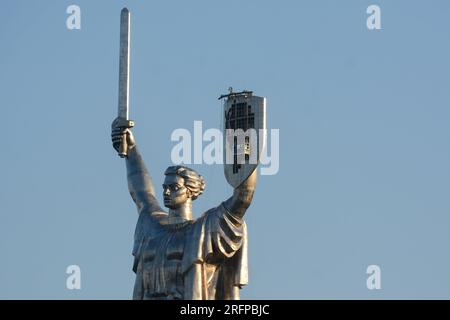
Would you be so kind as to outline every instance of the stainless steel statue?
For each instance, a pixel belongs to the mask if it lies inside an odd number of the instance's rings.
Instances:
[[[234,183],[234,191],[232,196],[217,206],[203,213],[199,219],[193,219],[192,202],[202,194],[205,188],[205,180],[196,171],[184,166],[170,166],[165,172],[163,191],[164,206],[168,208],[168,212],[162,209],[157,200],[154,185],[136,145],[135,139],[130,129],[134,124],[128,119],[129,55],[129,12],[125,8],[122,12],[120,73],[119,88],[119,114],[112,124],[112,144],[121,157],[125,158],[129,191],[139,213],[135,234],[133,253],[134,257],[133,269],[136,275],[133,299],[239,299],[239,290],[248,281],[247,254],[247,231],[243,217],[252,200],[256,183],[256,169],[248,170],[250,156],[256,152],[258,158],[262,142],[258,140],[258,147],[251,150],[248,139],[243,139],[244,145],[239,145],[237,139],[233,140],[234,164],[225,165],[227,180]],[[240,124],[245,123],[244,129],[253,128],[262,128],[265,124],[265,100],[254,100],[251,92],[233,93],[225,96],[225,129],[234,129],[241,128]],[[238,157],[239,150],[243,150],[242,157]],[[233,173],[239,177],[233,178]]]

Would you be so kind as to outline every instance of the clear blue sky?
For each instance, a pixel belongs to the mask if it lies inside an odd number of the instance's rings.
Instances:
[[[110,124],[117,112],[119,14],[125,4],[132,11],[131,117],[136,121],[135,136],[160,194],[164,168],[170,165],[171,133],[176,128],[192,129],[194,120],[204,120],[204,127],[219,127],[221,105],[216,98],[230,87],[248,89],[268,98],[267,127],[280,129],[280,172],[275,176],[260,176],[254,201],[246,216],[249,230],[250,284],[240,293],[244,299],[450,298],[450,89],[450,3],[446,1],[378,0],[244,1],[2,1],[0,12],[0,90],[2,117],[0,207],[0,298],[49,299],[130,299],[134,280],[131,251],[137,214],[127,190],[124,164],[110,145]],[[208,189],[194,204],[196,216],[230,196],[232,190],[225,181],[222,166],[193,166],[205,176]],[[76,292],[65,289],[67,265],[80,265],[82,274],[82,289]],[[371,3],[381,6],[382,31],[369,31],[366,26],[366,9]],[[366,267],[372,264],[380,265],[382,289],[369,291],[366,287]],[[66,29],[66,7],[72,3],[81,6],[81,30]]]

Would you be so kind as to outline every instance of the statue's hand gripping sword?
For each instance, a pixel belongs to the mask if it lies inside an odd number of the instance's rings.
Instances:
[[[134,127],[134,122],[129,119],[129,78],[130,56],[130,13],[127,8],[123,8],[121,12],[120,27],[120,49],[119,72],[119,85],[118,108],[118,122],[117,126],[123,129]],[[123,134],[122,142],[119,148],[119,156],[122,158],[127,157],[127,153],[128,147],[126,134]]]

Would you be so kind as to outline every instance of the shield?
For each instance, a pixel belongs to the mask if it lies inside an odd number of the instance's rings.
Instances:
[[[265,146],[266,128],[266,98],[262,97],[254,96],[251,91],[235,92],[230,91],[228,95],[222,95],[219,99],[224,98],[224,116],[223,120],[224,146],[224,171],[227,182],[234,188],[238,186],[249,177],[249,176],[256,168],[260,160],[260,155]]]

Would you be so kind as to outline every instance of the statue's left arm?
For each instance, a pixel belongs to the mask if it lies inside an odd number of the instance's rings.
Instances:
[[[193,240],[188,242],[185,252],[189,258],[184,260],[183,271],[191,270],[192,278],[196,278],[204,271],[198,270],[198,261],[205,261],[211,268],[205,267],[206,279],[211,279],[213,273],[218,272],[217,285],[200,282],[200,287],[192,291],[191,299],[204,299],[208,298],[223,299],[239,299],[239,288],[247,284],[248,280],[247,247],[247,239],[246,226],[243,216],[250,205],[255,191],[257,172],[255,168],[252,174],[235,189],[232,196],[218,206],[209,210],[198,221],[202,224],[196,224],[197,232],[192,233],[196,235]],[[196,265],[197,269],[191,266]]]
[[[254,193],[256,185],[257,175],[257,169],[255,169],[251,175],[237,187],[235,188],[232,196],[223,203],[226,209],[235,216],[241,218],[243,217],[247,209],[250,205],[253,198]]]

